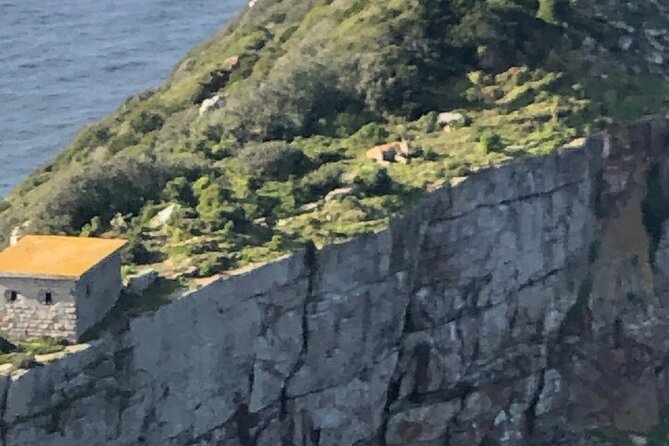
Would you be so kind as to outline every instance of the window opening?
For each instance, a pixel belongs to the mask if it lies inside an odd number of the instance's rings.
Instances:
[[[16,302],[16,301],[18,297],[18,292],[14,290],[7,290],[6,289],[5,294],[6,301],[11,303]]]

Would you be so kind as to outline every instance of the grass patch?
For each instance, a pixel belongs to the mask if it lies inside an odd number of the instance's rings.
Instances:
[[[40,337],[27,340],[19,340],[12,343],[17,347],[13,352],[0,355],[0,364],[11,364],[18,368],[30,368],[36,365],[35,356],[62,352],[69,343],[65,340],[48,337]]]

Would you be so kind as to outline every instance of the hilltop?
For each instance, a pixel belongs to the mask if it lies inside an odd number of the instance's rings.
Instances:
[[[608,124],[665,110],[668,89],[666,60],[669,55],[669,9],[654,1],[470,0],[260,0],[211,39],[190,52],[162,86],[131,98],[106,119],[82,130],[67,149],[51,163],[36,172],[0,204],[0,235],[6,244],[14,227],[21,226],[21,231],[127,237],[131,243],[125,259],[129,266],[151,264],[166,273],[204,276],[280,256],[310,241],[320,245],[379,229],[428,190],[487,165],[548,152]],[[408,140],[414,155],[407,163],[380,164],[365,157],[373,145]],[[456,118],[444,129],[438,114],[446,112]]]

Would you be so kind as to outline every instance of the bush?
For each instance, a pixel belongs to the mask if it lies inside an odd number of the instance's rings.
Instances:
[[[185,204],[189,206],[195,206],[197,200],[196,200],[190,184],[186,177],[178,177],[167,182],[163,191],[162,196],[163,200],[169,202],[177,202]]]
[[[342,176],[344,172],[343,166],[336,164],[325,164],[318,169],[310,173],[301,179],[300,184],[300,202],[307,202],[322,198],[322,197],[332,190],[342,186]]]
[[[351,137],[354,141],[358,143],[371,144],[378,144],[386,141],[389,136],[389,132],[385,128],[379,124],[374,122],[372,122],[363,126]]]
[[[487,153],[497,152],[501,152],[504,150],[505,146],[500,135],[490,130],[485,130],[479,138],[479,147]]]
[[[84,170],[58,177],[52,184],[51,189],[36,213],[34,220],[36,230],[54,232],[80,233],[82,227],[98,216],[101,222],[109,222],[118,212],[123,215],[136,214],[150,201],[158,199],[169,179],[180,176],[188,177],[190,172],[200,169],[193,165],[182,165],[176,159],[170,160],[155,159],[148,157],[129,158],[123,157],[89,166]]]
[[[309,158],[300,150],[294,148],[282,141],[274,141],[265,143],[251,144],[244,147],[238,155],[240,161],[246,174],[273,180],[284,180],[293,175],[301,175],[313,168],[313,164]]]
[[[197,275],[201,277],[206,277],[211,276],[224,269],[229,267],[230,263],[229,259],[225,255],[218,253],[210,253],[203,256],[198,261],[197,268],[198,266]]]
[[[99,235],[103,230],[104,228],[101,221],[100,216],[96,216],[91,219],[90,223],[84,225],[81,231],[81,236],[86,237],[90,237]]]
[[[162,127],[164,122],[164,118],[160,114],[153,112],[146,111],[142,111],[135,118],[131,120],[131,125],[133,129],[137,132],[141,134],[149,133]]]
[[[18,369],[29,369],[34,367],[38,365],[35,359],[34,354],[26,353],[16,353],[12,354],[11,361],[12,366]]]
[[[208,158],[215,160],[221,160],[226,158],[232,155],[235,145],[234,140],[230,139],[223,139],[218,143],[210,147],[205,154]]]
[[[213,229],[221,229],[228,221],[226,212],[229,208],[230,191],[224,188],[219,184],[214,183],[209,185],[198,194],[198,203],[196,209],[200,217],[207,225]]]
[[[384,167],[374,165],[369,167],[364,167],[357,172],[353,180],[359,191],[367,195],[382,195],[390,193],[392,188],[392,180],[387,171]]]
[[[566,12],[567,4],[564,0],[539,0],[539,8],[537,13],[537,17],[549,23],[556,24],[560,23],[563,20],[565,12]]]
[[[3,337],[0,337],[0,354],[5,354],[10,353],[16,350],[17,346],[9,341]]]
[[[440,128],[437,124],[438,113],[432,111],[422,116],[419,120],[415,121],[414,126],[416,129],[425,133],[431,133],[436,131]]]

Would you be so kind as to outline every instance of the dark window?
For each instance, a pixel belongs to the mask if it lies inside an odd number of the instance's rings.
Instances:
[[[5,294],[6,301],[12,303],[16,301],[18,296],[18,292],[13,290],[7,290],[6,289]]]
[[[92,285],[88,284],[86,286],[86,297],[90,297],[91,293],[91,286]]]
[[[44,303],[48,305],[52,304],[53,302],[53,297],[51,292],[45,292],[44,299]]]

